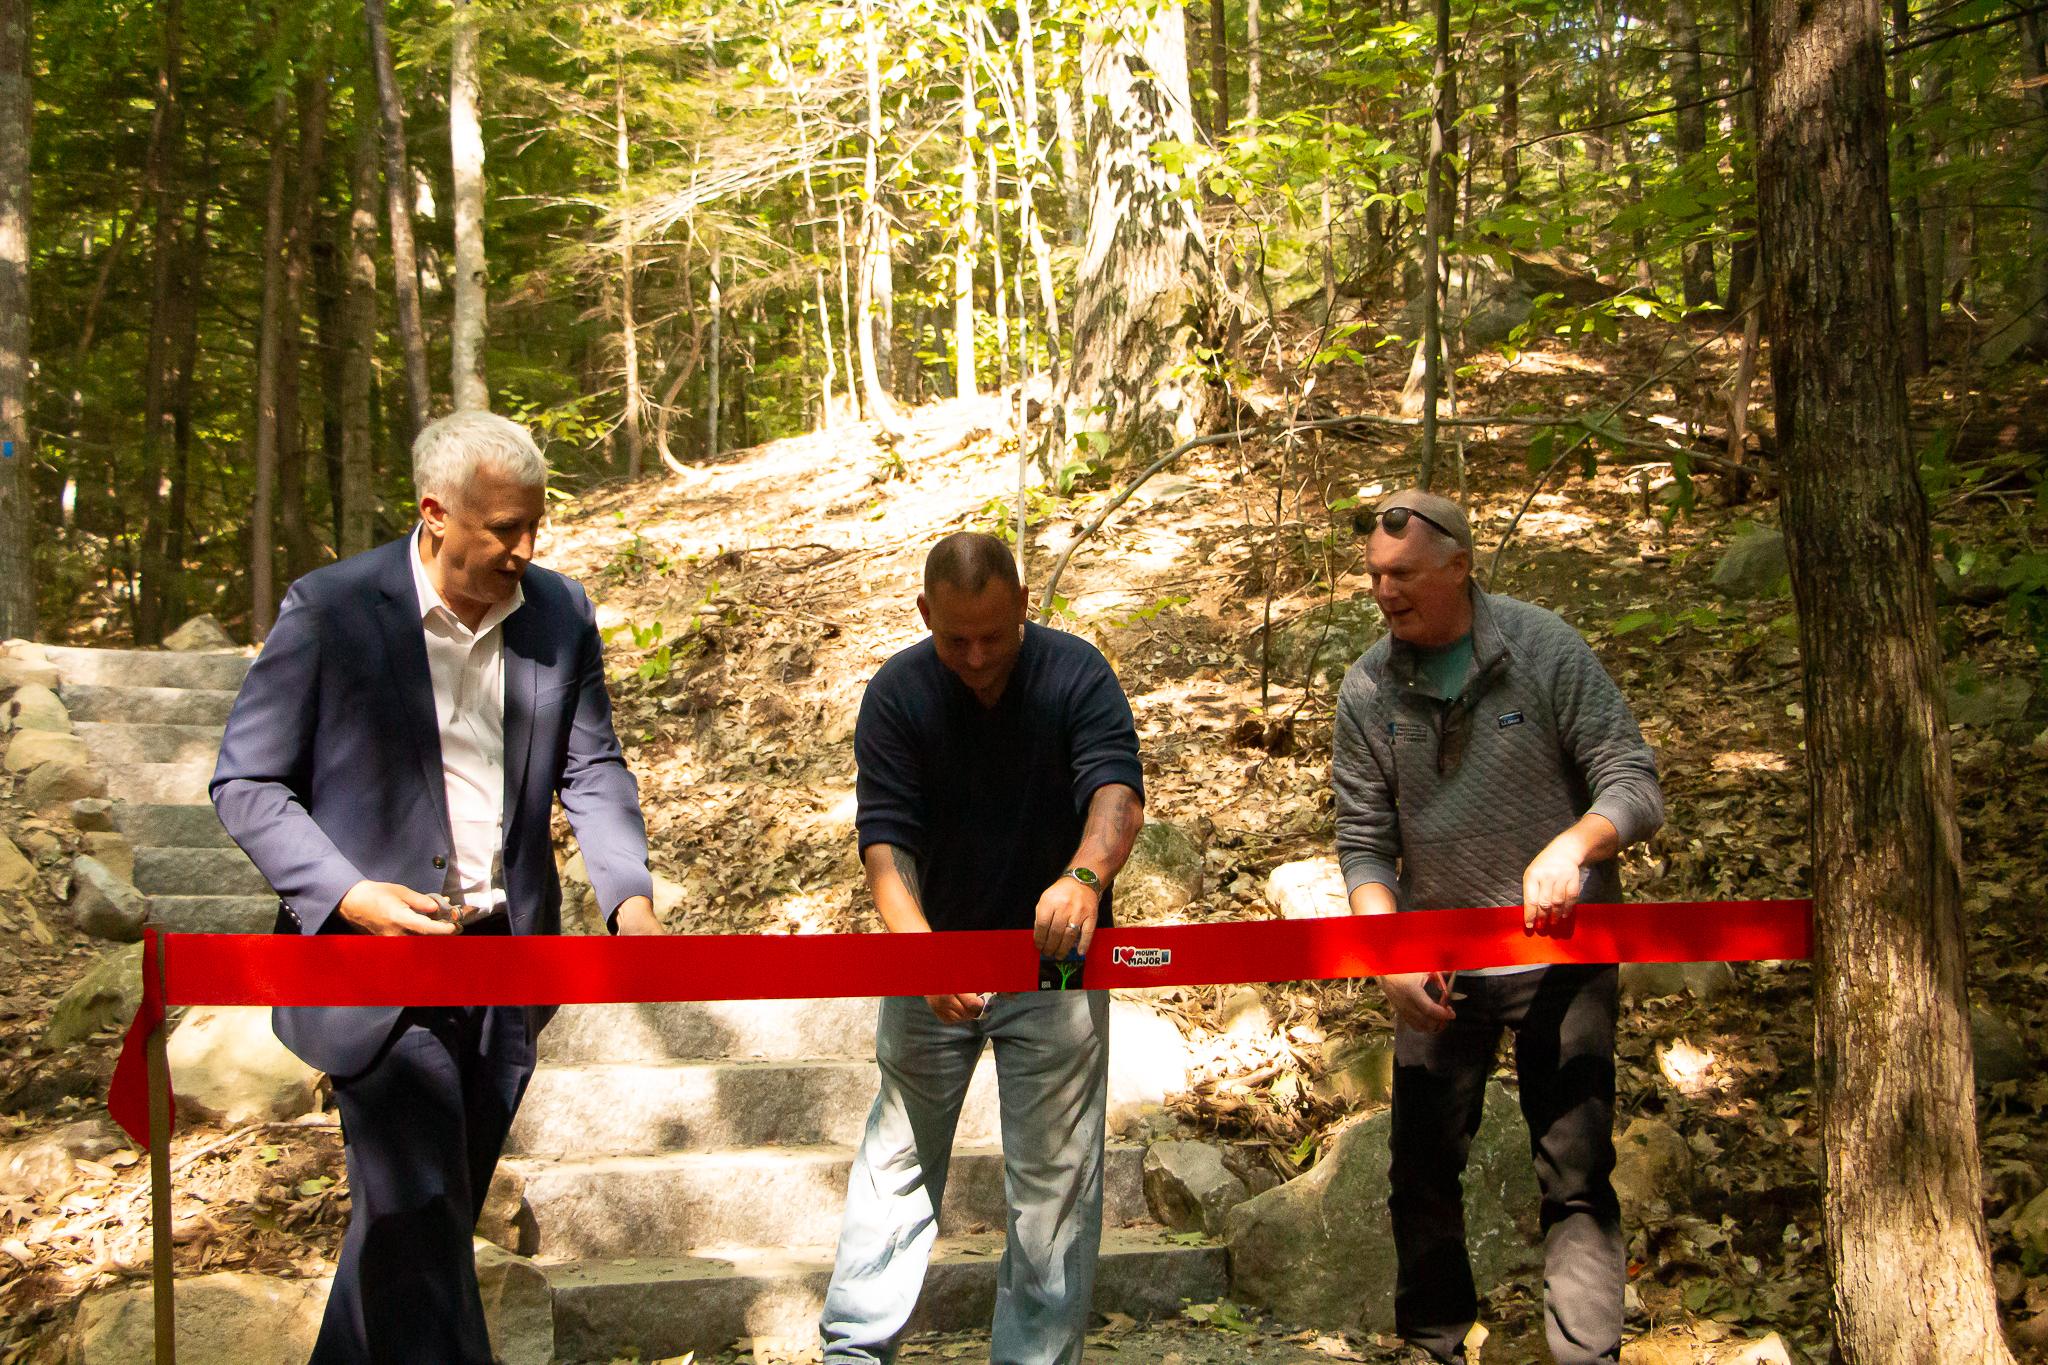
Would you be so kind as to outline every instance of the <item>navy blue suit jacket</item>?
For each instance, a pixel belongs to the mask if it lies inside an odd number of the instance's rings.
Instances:
[[[442,890],[452,849],[436,712],[407,537],[318,570],[296,581],[231,710],[210,792],[221,822],[280,896],[280,932],[356,933],[335,907],[362,879],[398,883],[429,894]],[[561,895],[550,838],[551,807],[558,792],[579,843],[599,905],[608,915],[630,896],[652,894],[637,786],[615,739],[592,606],[579,584],[551,571],[530,566],[522,580],[524,604],[504,621],[504,868],[511,933],[558,933]],[[279,1039],[310,1065],[338,1076],[360,1072],[372,1062],[400,1017],[397,1008],[280,1007],[273,1017]],[[534,1034],[552,1011],[528,1013]]]

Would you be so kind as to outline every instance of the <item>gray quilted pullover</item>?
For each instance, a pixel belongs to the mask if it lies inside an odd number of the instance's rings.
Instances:
[[[1663,821],[1663,805],[1654,758],[1618,688],[1578,632],[1550,610],[1474,588],[1473,667],[1461,696],[1446,703],[1419,687],[1411,647],[1383,636],[1350,668],[1341,687],[1336,716],[1333,765],[1338,853],[1349,891],[1371,882],[1391,888],[1402,910],[1521,904],[1523,870],[1548,842],[1590,810],[1611,820],[1625,846],[1652,833]],[[1612,861],[1591,870],[1582,898],[1595,903],[1621,899],[1619,873]]]

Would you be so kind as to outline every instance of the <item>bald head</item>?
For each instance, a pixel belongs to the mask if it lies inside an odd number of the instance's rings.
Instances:
[[[928,554],[924,567],[923,590],[927,597],[934,595],[936,590],[946,588],[967,596],[978,596],[994,581],[1014,592],[1021,586],[1010,549],[997,537],[984,533],[963,531],[948,535],[937,543]]]

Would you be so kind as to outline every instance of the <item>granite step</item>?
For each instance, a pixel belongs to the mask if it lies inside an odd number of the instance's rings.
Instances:
[[[792,1060],[872,1057],[879,1001],[868,997],[816,1000],[719,1001],[565,1006],[542,1036],[540,1052],[543,1063],[611,1063],[752,1058]]]
[[[545,1267],[553,1293],[557,1360],[653,1359],[718,1352],[742,1337],[778,1345],[815,1343],[818,1319],[832,1266],[831,1250],[708,1249],[690,1257],[641,1257],[615,1262],[584,1260]],[[1187,1246],[1169,1242],[1156,1226],[1105,1229],[1093,1290],[1097,1313],[1118,1312],[1143,1320],[1174,1315],[1189,1302],[1213,1302],[1227,1293],[1227,1254],[1221,1245]],[[985,1329],[992,1314],[1003,1237],[993,1233],[940,1239],[908,1330],[915,1332]]]
[[[223,730],[217,725],[102,722],[75,722],[74,731],[84,742],[97,765],[106,769],[142,763],[213,763],[218,756]]]
[[[50,663],[56,667],[67,684],[81,684],[234,691],[238,689],[253,660],[238,653],[189,653],[46,646],[43,650]]]
[[[821,1145],[557,1159],[508,1157],[504,1164],[524,1177],[526,1198],[539,1230],[539,1254],[552,1260],[678,1255],[706,1246],[830,1247],[837,1239],[853,1154],[851,1146]],[[940,1221],[941,1232],[1002,1229],[1008,1214],[1001,1150],[988,1144],[954,1148]],[[1149,1216],[1142,1186],[1143,1144],[1112,1142],[1106,1148],[1104,1210],[1106,1227],[1139,1221]]]
[[[180,804],[164,805],[121,802],[114,807],[114,820],[117,827],[137,848],[215,849],[235,849],[233,840],[221,825],[210,804],[202,805]]]
[[[150,921],[169,933],[270,933],[276,926],[278,898],[274,895],[151,895],[146,898]]]
[[[177,804],[210,806],[209,784],[216,762],[213,757],[200,761],[125,764],[106,770],[109,793],[117,799],[145,804]]]
[[[147,895],[173,897],[229,897],[258,896],[276,900],[263,876],[238,848],[169,848],[144,846],[136,850],[134,886]]]
[[[235,690],[142,686],[116,686],[65,682],[58,692],[74,722],[99,722],[123,724],[186,724],[224,726],[235,698]]]
[[[534,1073],[506,1147],[510,1153],[567,1156],[761,1145],[855,1144],[863,1133],[879,1078],[872,1060],[804,1060],[548,1065]],[[998,1143],[1000,1135],[999,1105],[992,1057],[985,1055],[975,1074],[962,1109],[956,1141],[970,1145]]]

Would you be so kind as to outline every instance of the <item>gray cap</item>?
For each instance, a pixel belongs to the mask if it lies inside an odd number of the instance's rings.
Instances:
[[[1463,510],[1450,499],[1419,488],[1412,488],[1398,491],[1383,498],[1375,511],[1382,514],[1394,508],[1406,508],[1422,516],[1446,533],[1463,549],[1471,552],[1473,543],[1469,522]]]

